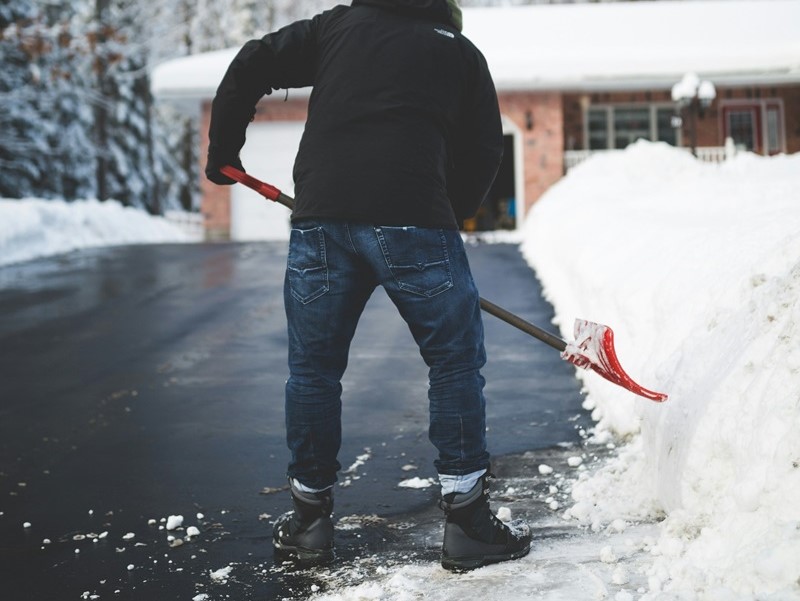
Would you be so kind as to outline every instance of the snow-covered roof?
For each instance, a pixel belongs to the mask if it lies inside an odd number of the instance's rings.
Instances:
[[[486,56],[498,90],[612,90],[642,88],[669,88],[687,72],[695,72],[719,85],[800,83],[800,0],[703,0],[695,1],[661,0],[650,2],[637,2],[473,8],[464,8],[465,34]],[[206,98],[212,96],[237,48],[167,61],[153,72],[153,90],[160,97]]]

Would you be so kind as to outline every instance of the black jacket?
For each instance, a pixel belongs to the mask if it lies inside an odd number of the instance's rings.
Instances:
[[[296,201],[292,219],[335,218],[376,224],[455,228],[460,221],[474,214],[490,190],[502,157],[503,139],[496,92],[485,61],[478,49],[452,26],[446,0],[355,0],[352,6],[338,6],[311,19],[299,21],[261,39],[247,42],[232,62],[217,91],[212,106],[208,177],[220,181],[219,166],[238,162],[238,153],[245,140],[245,130],[261,97],[275,89],[312,86],[308,117],[294,168]]]

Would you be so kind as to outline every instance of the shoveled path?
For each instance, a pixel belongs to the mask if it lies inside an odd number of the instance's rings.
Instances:
[[[0,268],[0,579],[3,599],[56,600],[98,597],[102,599],[190,599],[203,592],[215,598],[258,599],[304,598],[307,579],[272,563],[270,520],[289,507],[284,476],[287,455],[283,434],[283,387],[286,376],[286,338],[282,296],[285,243],[138,246],[91,250]],[[396,524],[435,505],[436,489],[398,489],[401,479],[434,477],[433,450],[427,440],[426,369],[405,326],[381,289],[371,299],[356,335],[344,384],[344,442],[339,461],[347,468],[336,491],[336,516],[343,519],[339,553],[344,559],[414,545],[398,528],[362,528],[389,520]],[[587,424],[573,370],[551,348],[486,315],[488,428],[490,450],[497,456],[578,443],[577,428]],[[481,295],[544,327],[551,327],[552,309],[542,298],[539,284],[514,245],[470,243],[467,248]],[[165,531],[161,519],[183,514],[185,526],[199,526],[200,535],[178,547],[170,547],[168,536],[185,539],[185,530]],[[210,578],[211,571],[234,566],[225,584]]]

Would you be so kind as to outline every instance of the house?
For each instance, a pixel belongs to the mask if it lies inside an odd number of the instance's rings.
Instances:
[[[471,229],[517,228],[538,198],[574,165],[592,153],[618,150],[640,138],[663,141],[680,147],[693,147],[700,160],[725,160],[725,142],[763,155],[800,152],[800,0],[735,0],[663,1],[473,8],[464,9],[465,33],[485,54],[497,87],[506,139],[505,158],[489,202],[477,219],[468,225]],[[275,93],[261,101],[241,158],[251,172],[291,194],[291,166],[303,127],[309,90]],[[208,237],[242,239],[286,235],[288,218],[283,207],[272,207],[242,186],[218,187],[204,180],[200,186]],[[174,60],[159,66],[152,77],[155,95],[200,110],[201,157],[205,157],[210,100],[237,48]],[[673,99],[672,90],[689,74],[697,74],[714,98],[701,104],[696,98],[687,107]]]

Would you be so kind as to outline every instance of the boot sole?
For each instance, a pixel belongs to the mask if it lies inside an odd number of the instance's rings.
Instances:
[[[301,547],[283,545],[273,540],[274,553],[274,557],[279,560],[289,560],[294,561],[303,566],[311,566],[324,565],[333,562],[335,558],[335,553],[333,549],[308,549]]]
[[[441,564],[444,569],[451,571],[470,571],[488,565],[521,558],[527,555],[530,550],[530,545],[524,549],[508,554],[483,556],[479,557],[442,557]]]

